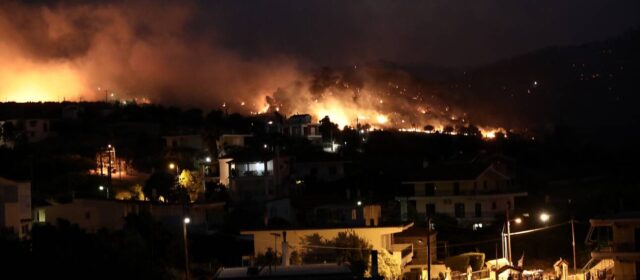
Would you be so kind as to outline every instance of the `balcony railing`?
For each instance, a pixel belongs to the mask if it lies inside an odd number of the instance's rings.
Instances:
[[[270,171],[242,171],[240,172],[231,172],[231,178],[246,177],[253,177],[268,176],[272,175],[272,172]]]
[[[392,246],[392,250],[394,254],[397,254],[399,252],[402,259],[412,255],[413,253],[413,244],[409,243],[405,243],[407,244],[393,244]]]
[[[603,253],[636,253],[634,252],[640,253],[640,248],[637,248],[635,243],[631,242],[606,242],[600,244],[595,248],[594,252]]]

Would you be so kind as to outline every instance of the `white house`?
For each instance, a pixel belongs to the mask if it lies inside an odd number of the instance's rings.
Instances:
[[[477,228],[495,221],[497,215],[503,214],[507,211],[512,211],[515,207],[515,198],[526,196],[526,192],[518,191],[509,177],[495,170],[491,164],[473,163],[467,163],[427,167],[422,169],[412,177],[402,182],[403,185],[407,186],[405,194],[396,198],[401,204],[401,214],[403,220],[407,220],[410,211],[415,211],[418,219],[423,219],[428,215],[444,214],[456,218],[461,225],[471,225]]]
[[[29,234],[32,219],[31,212],[31,184],[28,182],[17,182],[3,178],[0,178],[0,227],[3,227],[16,234],[21,238],[22,238]]]
[[[591,261],[585,266],[592,279],[601,279],[597,277],[609,279],[615,275],[615,279],[636,279],[640,273],[640,212],[627,212],[589,220],[591,226],[587,236],[587,243],[594,245],[594,249],[591,253]]]

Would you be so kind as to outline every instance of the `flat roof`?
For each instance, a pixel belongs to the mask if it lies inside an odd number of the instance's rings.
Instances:
[[[293,226],[289,226],[266,228],[261,228],[253,229],[241,230],[241,233],[245,234],[246,233],[256,232],[273,231],[282,231],[305,230],[336,230],[359,229],[373,229],[396,228],[401,228],[404,230],[411,228],[414,224],[413,222],[406,224],[385,225],[375,226],[329,226],[309,227]]]

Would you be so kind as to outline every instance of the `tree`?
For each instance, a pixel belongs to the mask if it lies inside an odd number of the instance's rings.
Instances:
[[[174,176],[165,172],[161,171],[153,173],[145,183],[143,191],[145,196],[153,200],[158,200],[161,195],[166,198],[174,196],[172,190],[175,183]]]
[[[425,131],[429,132],[433,132],[435,129],[436,128],[432,125],[426,125],[424,128]]]
[[[454,127],[449,125],[448,125],[444,127],[443,132],[446,134],[450,134],[454,132]]]
[[[383,249],[378,251],[378,274],[384,278],[384,279],[388,279],[392,280],[397,279],[401,279],[402,275],[401,265],[387,250]],[[367,276],[369,276],[372,274],[371,267],[369,265]]]
[[[327,141],[330,140],[334,140],[339,134],[339,129],[337,125],[337,124],[331,122],[329,116],[325,116],[324,118],[320,120],[319,130],[322,135],[323,139],[323,140]]]
[[[302,242],[307,249],[302,255],[304,263],[318,263],[333,260],[340,264],[345,263],[349,266],[353,274],[359,276],[363,276],[367,270],[370,261],[370,253],[372,246],[365,240],[360,237],[352,231],[340,232],[334,239],[326,240],[317,234],[305,236]]]
[[[178,182],[180,187],[185,190],[189,196],[190,201],[192,202],[198,199],[199,195],[205,191],[203,191],[202,182],[200,176],[195,176],[191,171],[187,170],[183,170],[179,177]]]

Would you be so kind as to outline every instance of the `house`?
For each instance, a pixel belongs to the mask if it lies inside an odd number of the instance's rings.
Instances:
[[[299,180],[311,182],[335,182],[345,177],[345,165],[348,163],[334,154],[323,152],[318,153],[314,153],[306,155],[300,155],[295,158],[292,165],[292,176],[295,180]]]
[[[463,163],[449,165],[429,166],[419,170],[402,182],[404,192],[395,198],[401,202],[401,216],[402,220],[408,220],[409,211],[413,211],[418,215],[414,218],[423,219],[429,215],[444,214],[456,218],[459,223],[464,226],[482,227],[483,225],[492,223],[496,220],[496,216],[515,209],[515,198],[527,196],[526,192],[519,191],[510,178],[495,169],[491,164],[483,163]]]
[[[222,157],[227,155],[235,149],[245,147],[247,143],[248,138],[253,136],[250,134],[222,134],[217,142],[218,156]]]
[[[615,276],[616,279],[636,279],[640,273],[640,212],[626,212],[602,217],[590,220],[590,228],[586,238],[586,242],[594,247],[591,253],[591,259],[585,267],[592,278],[603,276],[609,278]]]
[[[437,232],[433,228],[429,231],[426,226],[415,226],[402,232],[393,235],[393,240],[399,243],[409,243],[413,244],[413,258],[409,264],[408,262],[405,273],[413,269],[417,269],[420,271],[427,269],[427,238],[431,245],[429,247],[429,251],[431,255],[431,262],[434,263],[437,259],[438,246],[437,245]],[[426,237],[429,232],[429,238]]]
[[[224,213],[224,203],[200,203],[190,204],[187,210],[183,204],[155,204],[145,201],[123,200],[83,199],[75,199],[70,202],[38,207],[34,209],[35,222],[46,224],[56,224],[58,219],[68,220],[71,224],[76,224],[81,228],[90,231],[96,231],[100,229],[116,230],[122,228],[125,223],[125,217],[131,214],[139,214],[144,211],[148,212],[156,219],[169,224],[180,224],[184,217],[188,216],[191,220],[191,225],[196,227],[200,226],[206,228],[221,224]]]
[[[312,143],[318,145],[322,145],[322,136],[319,130],[319,124],[313,123],[311,115],[307,114],[301,114],[297,115],[293,115],[287,119],[283,127],[283,134],[294,137],[300,137],[308,139]]]
[[[4,178],[0,178],[0,228],[5,228],[14,233],[21,239],[29,235],[32,219],[31,212],[31,184],[28,182],[18,182],[10,180]]]
[[[173,135],[163,136],[165,143],[165,147],[172,149],[178,149],[182,148],[198,150],[202,150],[206,147],[203,139],[201,135],[197,134],[190,134],[186,135]]]
[[[228,186],[233,198],[237,200],[247,200],[264,201],[276,198],[286,194],[286,189],[283,185],[290,174],[290,159],[285,156],[276,155],[268,153],[247,153],[230,156],[230,160],[222,160],[220,164],[227,164],[226,170],[220,170],[220,181],[224,183],[227,179],[223,177],[228,175]]]
[[[51,136],[51,131],[50,120],[46,119],[14,119],[10,120],[0,121],[0,127],[3,131],[3,138],[1,139],[0,146],[13,147],[17,139],[20,139],[27,143],[34,143],[42,141]]]
[[[339,227],[320,227],[316,228],[310,227],[290,227],[278,228],[274,227],[266,229],[248,230],[241,231],[241,235],[249,235],[253,238],[254,248],[254,258],[264,254],[269,250],[273,250],[276,255],[280,253],[290,257],[294,251],[298,254],[303,253],[306,247],[304,240],[306,236],[318,235],[323,239],[328,240],[337,237],[339,233],[346,232],[352,232],[369,243],[374,250],[385,250],[390,253],[393,258],[395,258],[401,269],[413,259],[413,247],[411,243],[398,243],[394,241],[394,235],[412,227],[413,223],[408,224],[388,226]],[[284,258],[283,263],[284,267],[288,265],[288,258]]]

